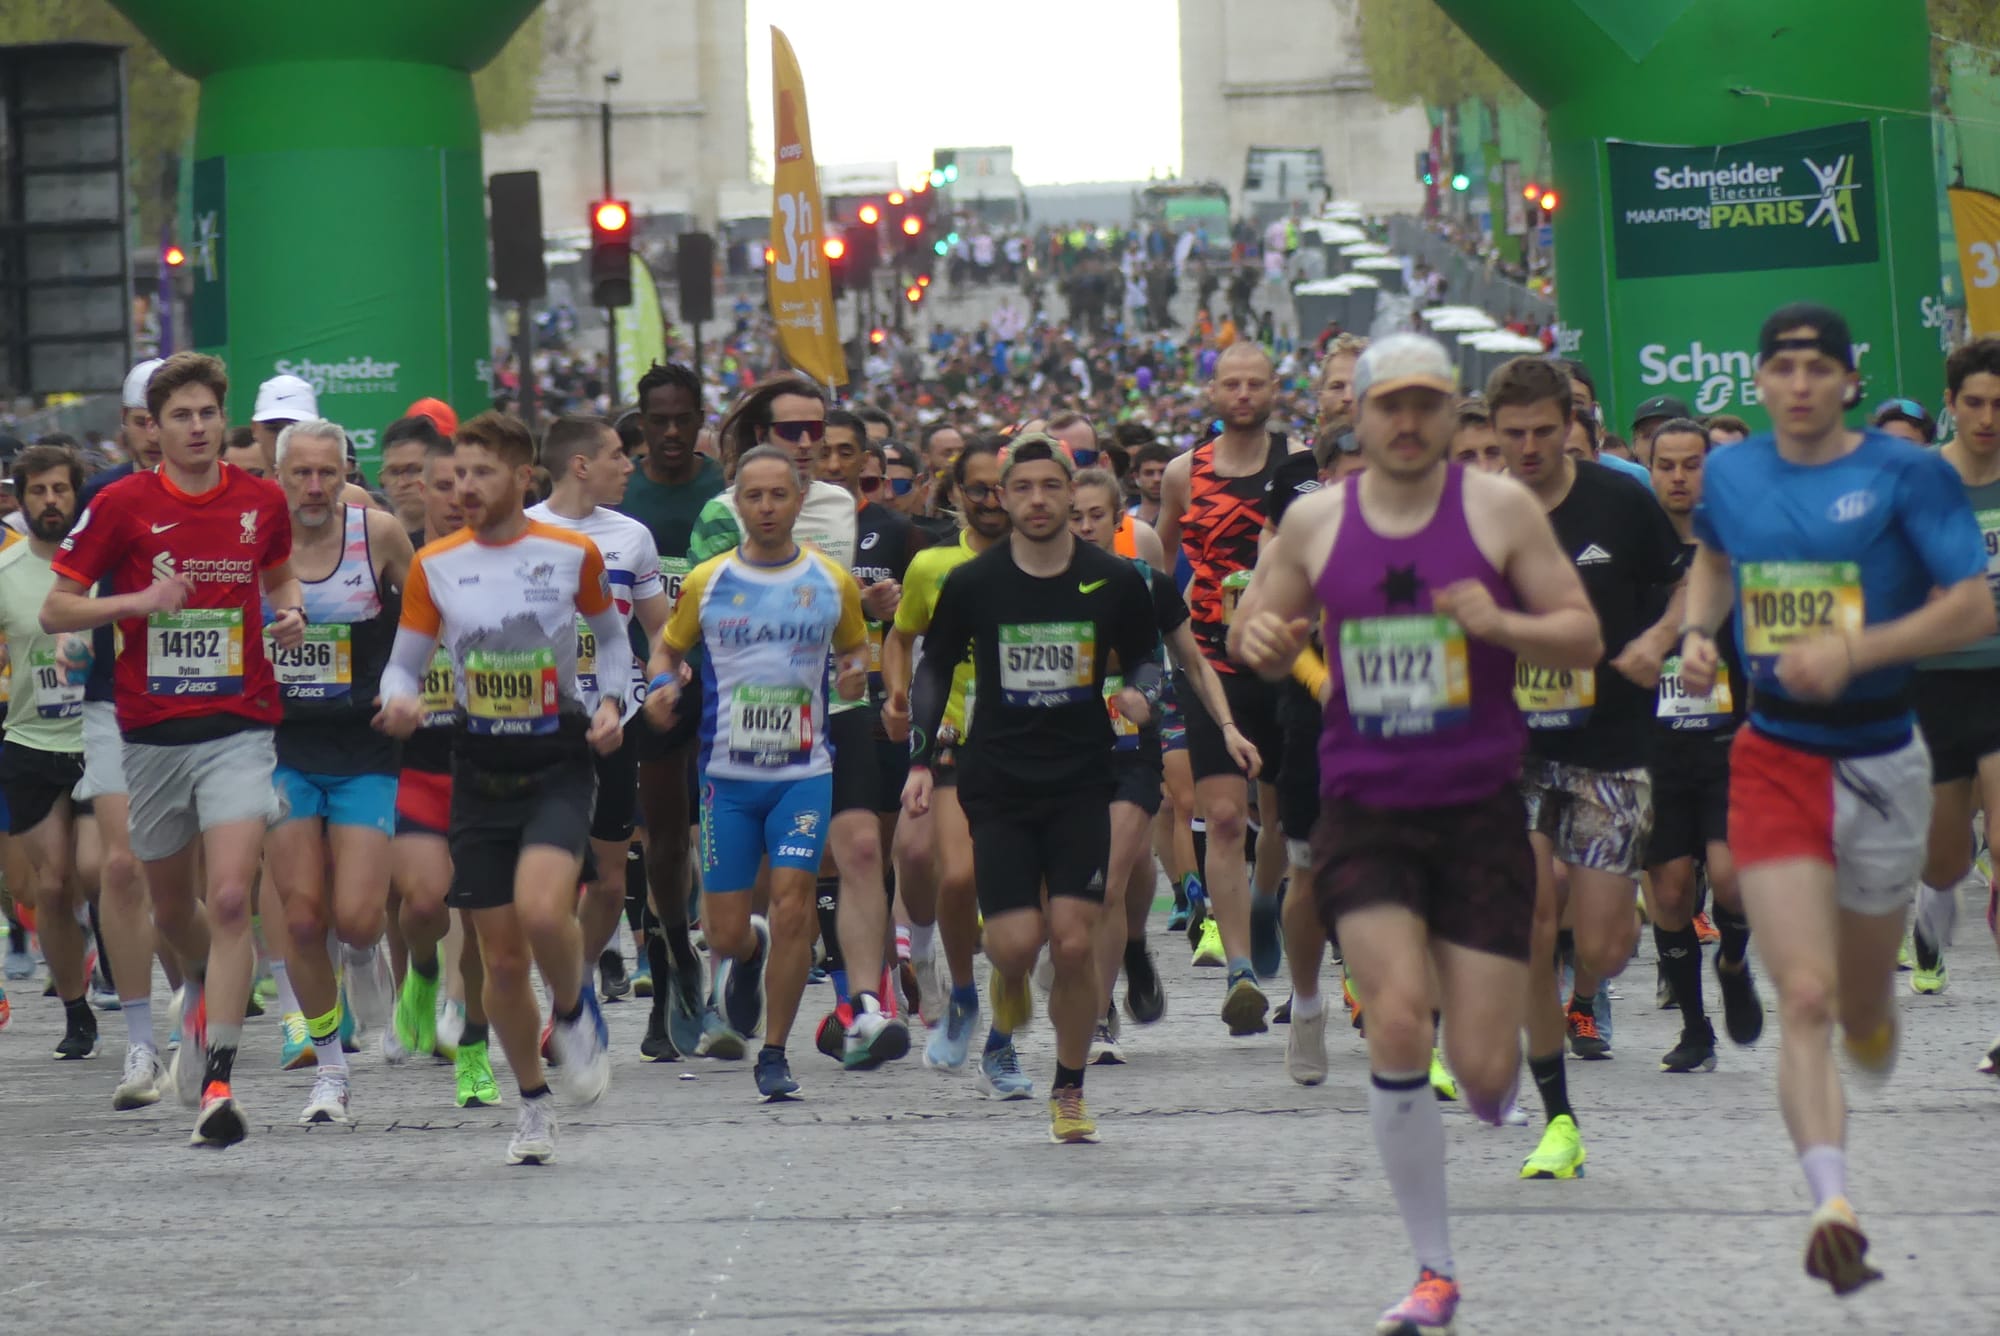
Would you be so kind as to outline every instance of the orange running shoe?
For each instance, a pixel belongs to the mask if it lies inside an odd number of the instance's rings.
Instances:
[[[191,1146],[221,1149],[242,1141],[247,1134],[247,1125],[228,1084],[221,1081],[210,1081],[203,1091],[201,1105],[190,1141]]]
[[[1567,1033],[1571,1050],[1576,1057],[1583,1060],[1603,1060],[1611,1057],[1611,1046],[1602,1036],[1590,1011],[1572,1006],[1566,1012]]]
[[[1694,917],[1692,925],[1700,945],[1705,947],[1719,942],[1720,938],[1719,930],[1715,926],[1711,917],[1706,911]]]

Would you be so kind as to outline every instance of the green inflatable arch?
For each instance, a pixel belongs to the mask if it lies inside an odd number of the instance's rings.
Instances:
[[[470,73],[491,60],[539,0],[343,0],[336,4],[280,4],[265,0],[115,0],[176,68],[201,82],[192,174],[194,230],[186,245],[194,275],[191,327],[194,346],[225,358],[232,372],[234,420],[246,421],[257,382],[285,371],[315,384],[322,414],[350,428],[372,477],[378,432],[417,398],[432,395],[469,408],[484,406],[488,348],[487,251],[480,132]]]
[[[1757,331],[1765,315],[1785,301],[1813,298],[1845,311],[1851,321],[1869,400],[1902,394],[1936,406],[1942,395],[1938,204],[1930,125],[1929,29],[1923,0],[1438,0],[1439,5],[1546,111],[1560,205],[1554,222],[1562,349],[1596,371],[1609,422],[1621,428],[1644,398],[1673,393],[1699,413],[1734,412],[1760,423],[1751,382]]]

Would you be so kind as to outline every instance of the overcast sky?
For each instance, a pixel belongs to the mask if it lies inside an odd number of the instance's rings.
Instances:
[[[767,178],[771,153],[770,25],[785,30],[805,77],[814,154],[820,166],[895,161],[905,182],[928,169],[937,147],[1012,146],[1017,175],[1027,184],[1139,179],[1176,170],[1181,152],[1177,6],[1174,0],[1007,0],[999,4],[938,3],[934,0],[869,0],[863,4],[830,4],[823,0],[746,0],[752,146],[755,160]]]

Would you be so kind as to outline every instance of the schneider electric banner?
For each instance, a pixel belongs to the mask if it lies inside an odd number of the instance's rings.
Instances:
[[[1689,147],[1606,141],[1603,147],[1612,281],[1606,295],[1613,337],[1615,402],[1628,407],[1661,393],[1679,396],[1698,414],[1736,413],[1761,422],[1754,384],[1756,336],[1764,315],[1789,301],[1812,300],[1845,311],[1853,328],[1858,364],[1873,398],[1911,391],[1898,385],[1897,329],[1891,297],[1890,250],[1882,236],[1880,154],[1872,122],[1855,122],[1732,145]]]

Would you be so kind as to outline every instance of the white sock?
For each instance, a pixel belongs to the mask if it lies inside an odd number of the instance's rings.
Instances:
[[[122,1006],[130,1044],[157,1048],[152,1021],[150,998],[123,1002]]]
[[[1837,1197],[1844,1197],[1846,1188],[1846,1165],[1844,1148],[1837,1145],[1813,1145],[1799,1151],[1800,1164],[1814,1196],[1816,1208]]]
[[[926,925],[914,924],[909,928],[910,942],[910,954],[913,959],[933,959],[936,927],[934,923]]]
[[[1314,992],[1309,994],[1301,991],[1295,984],[1291,1001],[1291,1015],[1294,1022],[1311,1019],[1323,1013],[1326,1008],[1321,994]]]
[[[282,960],[274,957],[270,963],[271,975],[277,988],[276,1005],[280,1017],[300,1012],[301,1008],[289,979],[288,965]]]
[[[1427,1070],[1411,1074],[1372,1073],[1369,1095],[1370,1114],[1377,1146],[1419,1267],[1449,1278],[1454,1272],[1449,1239],[1445,1169],[1445,1133],[1439,1103],[1431,1089]]]
[[[1941,889],[1922,881],[1916,901],[1915,914],[1917,927],[1927,941],[1940,950],[1949,944],[1955,932],[1958,906],[1956,887]]]

